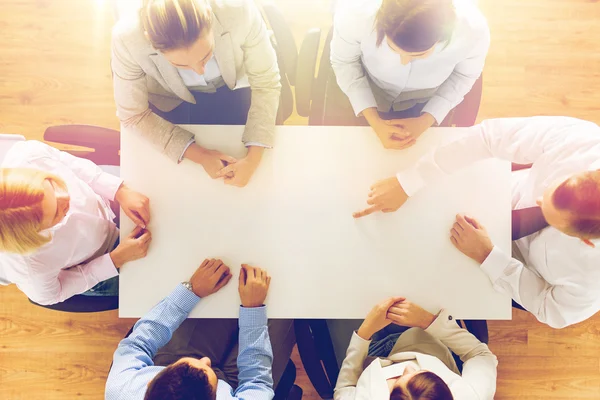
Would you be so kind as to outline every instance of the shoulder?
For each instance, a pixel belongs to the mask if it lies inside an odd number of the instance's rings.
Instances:
[[[216,17],[226,30],[233,28],[239,27],[240,24],[244,24],[248,21],[252,20],[255,18],[262,18],[262,17],[255,2],[251,0],[211,0],[210,3],[211,8]]]
[[[476,4],[474,4],[473,0],[454,0],[455,9],[456,9],[458,28],[466,35],[477,38],[485,37],[489,38],[490,34],[489,28],[487,20]]]
[[[50,157],[54,156],[56,149],[54,149],[48,145],[39,141],[33,140],[28,140],[15,143],[9,150],[3,163],[4,166],[12,166],[14,167],[28,165],[26,164],[40,158]]]
[[[375,28],[376,16],[378,11],[381,6],[381,0],[338,0],[334,12],[334,27],[337,33],[346,36],[354,37],[359,41],[372,33]]]
[[[117,46],[123,46],[130,50],[143,49],[149,48],[151,51],[151,46],[144,34],[144,30],[139,17],[139,13],[131,13],[119,20],[114,26],[112,30],[112,44],[113,48]]]

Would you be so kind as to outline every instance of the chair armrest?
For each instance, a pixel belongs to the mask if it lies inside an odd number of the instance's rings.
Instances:
[[[120,132],[112,129],[90,125],[60,125],[48,127],[44,133],[44,140],[63,144],[87,147],[95,149],[100,148],[113,148],[117,152],[120,148]]]
[[[321,34],[321,29],[313,28],[307,32],[301,46],[298,58],[298,65],[296,71],[296,83],[295,88],[296,108],[299,115],[306,117],[310,114],[312,95],[315,78],[315,72]]]
[[[280,73],[287,75],[290,84],[295,85],[296,68],[297,64],[298,52],[293,34],[281,10],[274,3],[264,4],[262,8],[267,20],[274,35],[277,47],[276,50],[280,58],[279,63]]]

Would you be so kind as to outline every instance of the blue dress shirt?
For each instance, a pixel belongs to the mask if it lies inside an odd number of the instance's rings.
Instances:
[[[164,367],[154,365],[153,359],[158,350],[169,342],[173,333],[181,324],[200,300],[200,298],[180,284],[172,293],[158,304],[143,318],[136,323],[130,336],[121,341],[114,355],[112,367],[106,385],[105,400],[143,400],[148,384]],[[239,325],[239,352],[237,360],[239,375],[239,385],[235,392],[228,383],[219,379],[217,387],[217,399],[262,400],[271,400],[274,396],[272,374],[273,355],[268,333],[266,307],[257,308],[240,308]]]

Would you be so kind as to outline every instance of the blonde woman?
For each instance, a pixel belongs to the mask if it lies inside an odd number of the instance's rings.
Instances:
[[[490,34],[486,20],[471,0],[339,0],[334,19],[334,30],[331,46],[331,62],[339,86],[349,100],[343,99],[340,108],[353,119],[352,110],[356,116],[365,118],[356,119],[356,123],[370,125],[386,148],[403,149],[412,146],[421,134],[434,125],[442,125],[451,110],[460,103],[482,73],[490,42]]]
[[[149,202],[146,197],[128,188],[121,179],[106,173],[90,161],[78,158],[37,141],[24,141],[11,146],[0,167],[0,281],[16,284],[31,300],[44,305],[59,303],[77,294],[96,295],[118,295],[118,269],[128,262],[145,256],[151,239],[151,233],[145,229],[150,220]],[[138,226],[124,241],[119,244],[119,230],[114,221],[115,215],[110,206],[111,200],[119,203],[123,210]]]
[[[201,165],[212,178],[224,178],[225,183],[237,186],[245,186],[258,166],[265,148],[273,146],[273,137],[280,93],[280,77],[275,53],[260,13],[252,0],[144,0],[140,13],[133,18],[121,20],[114,29],[112,44],[112,65],[117,115],[124,126],[148,139],[162,152],[176,162],[188,159]],[[247,155],[239,160],[196,143],[193,134],[173,124],[207,124],[246,125],[242,141],[248,149]]]

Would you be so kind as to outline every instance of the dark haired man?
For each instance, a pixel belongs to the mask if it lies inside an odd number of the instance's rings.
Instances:
[[[238,320],[185,320],[192,310],[201,299],[218,291],[228,283],[232,276],[229,268],[220,260],[211,259],[204,261],[189,281],[181,284],[143,318],[136,323],[131,334],[119,344],[114,356],[113,363],[106,386],[106,400],[206,400],[225,399],[272,400],[274,393],[274,375],[277,382],[283,370],[279,366],[272,375],[274,357],[269,333],[274,336],[275,357],[277,362],[285,367],[294,344],[292,321],[284,320],[271,321],[268,328],[265,302],[271,279],[265,270],[242,264],[239,281],[239,292],[241,300],[238,342]]]

